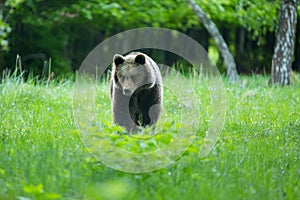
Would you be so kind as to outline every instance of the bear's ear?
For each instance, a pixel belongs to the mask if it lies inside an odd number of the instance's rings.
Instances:
[[[116,66],[120,65],[120,64],[124,63],[125,60],[123,56],[118,54],[115,54],[113,58],[113,61]]]
[[[145,64],[145,59],[146,59],[144,55],[142,54],[138,54],[135,58],[135,62],[139,64],[143,64],[141,65]]]

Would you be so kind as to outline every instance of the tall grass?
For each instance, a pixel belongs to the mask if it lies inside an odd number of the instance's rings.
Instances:
[[[225,82],[227,101],[226,121],[222,134],[215,147],[207,157],[200,159],[198,155],[198,148],[202,141],[202,135],[206,132],[211,114],[209,92],[203,82],[195,77],[190,77],[189,81],[196,91],[199,102],[200,121],[198,135],[183,156],[167,167],[150,173],[136,174],[121,172],[107,167],[96,159],[86,149],[80,139],[77,128],[74,122],[72,102],[74,85],[72,81],[55,82],[51,81],[41,83],[29,78],[26,82],[18,75],[3,78],[0,87],[0,199],[300,199],[300,88],[299,84],[286,87],[269,87],[268,78],[259,76],[243,77],[245,87],[230,85]],[[121,133],[112,122],[108,94],[108,82],[100,82],[97,89],[96,109],[98,114],[97,119],[106,125],[105,132],[113,140],[115,145],[128,151],[138,152],[149,151],[170,143],[173,134],[166,134],[156,138],[156,143],[147,149],[141,149],[140,144],[127,135]],[[172,111],[176,97],[167,88],[164,97],[166,107]],[[176,121],[178,116],[175,111],[174,115],[167,115],[165,121]]]

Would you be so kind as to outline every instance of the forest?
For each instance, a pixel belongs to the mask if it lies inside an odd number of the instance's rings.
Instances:
[[[1,29],[0,42],[1,46],[0,59],[0,71],[7,69],[14,69],[17,55],[20,56],[23,70],[36,76],[40,76],[44,73],[46,64],[51,58],[51,69],[57,74],[65,74],[74,72],[80,65],[87,54],[98,44],[107,38],[128,29],[146,27],[159,27],[177,30],[193,38],[204,47],[222,72],[224,72],[224,65],[213,40],[203,25],[184,0],[147,1],[143,0],[121,1],[86,0],[69,0],[53,1],[31,0],[9,0],[1,2],[1,14],[0,19]],[[266,1],[254,0],[249,1],[235,0],[204,0],[198,2],[201,7],[217,26],[235,59],[238,72],[242,74],[269,74],[271,70],[271,63],[274,50],[281,0]],[[300,30],[300,26],[298,22],[296,34],[294,58],[292,68],[296,71],[300,72]],[[168,55],[164,62],[170,65],[175,64],[176,60]]]

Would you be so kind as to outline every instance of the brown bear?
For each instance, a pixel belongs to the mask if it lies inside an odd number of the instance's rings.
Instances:
[[[110,93],[112,108],[113,118],[116,124],[126,127],[127,131],[135,130],[140,126],[144,127],[156,124],[162,109],[162,99],[163,91],[161,74],[157,65],[150,57],[143,53],[139,52],[133,52],[125,56],[123,56],[118,54],[114,55],[113,60],[110,84]]]

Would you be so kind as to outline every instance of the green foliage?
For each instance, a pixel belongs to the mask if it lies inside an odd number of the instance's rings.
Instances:
[[[9,50],[8,34],[13,30],[8,22],[10,15],[14,14],[16,8],[17,10],[18,6],[24,2],[24,0],[7,0],[5,1],[0,3],[0,49],[4,50],[5,51]]]
[[[277,27],[278,19],[278,15],[281,3],[281,1],[280,0],[272,1],[261,1],[257,0],[252,2],[251,1],[247,1],[237,4],[240,5],[236,8],[236,12],[238,12],[238,16],[237,21],[239,21],[241,24],[243,26],[253,33],[253,37],[258,37],[259,39],[259,43],[262,43],[264,38],[263,37],[269,32],[275,32],[275,31]]]
[[[52,58],[52,69],[56,74],[73,72],[78,69],[86,55],[98,44],[107,38],[119,32],[133,28],[152,26],[175,29],[187,34],[192,30],[198,31],[197,41],[204,41],[209,45],[214,46],[203,33],[203,26],[184,0],[166,0],[162,1],[132,0],[127,1],[95,0],[32,0],[28,1],[20,0],[6,0],[1,8],[2,16],[0,12],[0,48],[7,52],[0,52],[0,70],[7,68],[14,68],[15,58],[17,54],[29,59],[23,59],[23,66],[26,71],[35,75],[41,75],[44,68],[44,62]],[[280,0],[273,1],[249,0],[199,0],[198,3],[217,25],[229,45],[230,49],[236,57],[238,65],[244,65],[239,69],[250,72],[260,68],[268,68],[272,56],[273,38],[277,25]],[[248,31],[241,45],[237,44],[240,40],[238,30],[242,28]],[[241,46],[245,49],[243,56],[236,53]],[[32,55],[44,55],[38,58]],[[264,47],[259,48],[256,43]]]
[[[159,199],[193,199],[197,198],[210,199],[299,199],[299,166],[300,96],[299,83],[285,88],[279,87],[270,87],[268,83],[269,77],[242,77],[244,87],[226,84],[227,107],[226,122],[221,136],[217,144],[210,154],[204,158],[198,158],[199,145],[203,142],[201,133],[205,133],[211,114],[209,110],[210,98],[204,82],[194,77],[190,77],[190,81],[194,86],[201,105],[200,113],[202,121],[199,127],[199,132],[193,143],[180,159],[176,160],[173,164],[155,172],[143,174],[130,174],[113,170],[98,162],[84,147],[79,137],[72,116],[72,100],[73,82],[67,81],[59,84],[52,82],[38,84],[33,80],[24,81],[18,76],[2,79],[0,86],[0,199],[151,199],[155,197]],[[110,115],[107,82],[102,82],[97,89],[97,109],[106,108],[108,114],[97,118],[111,128],[111,132],[107,129],[107,135],[120,147],[131,151],[142,152],[142,146],[134,142],[133,138],[123,134],[121,129],[113,125]],[[163,145],[169,143],[173,134],[157,136],[155,142]],[[176,105],[171,93],[166,92],[165,102],[169,109]],[[149,148],[157,148],[149,143]],[[170,115],[169,120],[177,118]],[[152,149],[143,149],[147,151]]]
[[[11,27],[6,23],[2,21],[4,20],[0,20],[0,33],[1,31],[0,38],[0,43],[1,49],[7,51],[8,49],[8,42],[7,37],[10,32],[11,32]]]
[[[273,32],[276,28],[278,20],[278,12],[280,8],[281,2],[280,0],[273,1],[249,0],[206,0],[204,1],[199,1],[199,5],[206,11],[213,20],[217,22],[221,25],[220,23],[225,23],[230,26],[234,25],[238,25],[243,27],[252,32],[254,38],[258,37],[261,41],[267,32]]]

